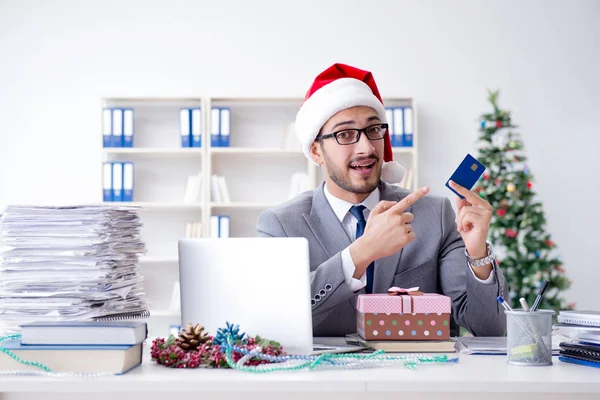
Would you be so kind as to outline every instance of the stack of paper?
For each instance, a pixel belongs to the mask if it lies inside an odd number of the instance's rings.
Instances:
[[[131,316],[147,314],[145,296],[138,264],[139,256],[147,251],[140,236],[141,222],[135,207],[100,206],[46,207],[9,206],[0,213],[0,333],[7,334],[18,332],[20,324],[36,321],[45,321],[104,319],[111,315],[119,314]]]

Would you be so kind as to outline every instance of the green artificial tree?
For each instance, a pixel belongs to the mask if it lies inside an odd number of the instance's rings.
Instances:
[[[510,291],[510,299],[504,299],[514,308],[521,308],[519,300],[523,296],[531,307],[543,280],[548,280],[550,285],[538,309],[566,310],[574,308],[574,304],[567,304],[561,293],[570,287],[571,283],[566,276],[561,260],[556,254],[556,246],[546,229],[546,220],[541,203],[537,201],[533,186],[534,179],[526,164],[526,158],[523,151],[523,143],[512,122],[510,112],[500,109],[497,104],[499,91],[489,93],[488,101],[493,108],[493,112],[481,115],[480,135],[478,143],[479,159],[487,168],[483,176],[475,186],[474,191],[491,204],[494,210],[490,228],[490,239],[496,252],[499,265],[505,275]]]

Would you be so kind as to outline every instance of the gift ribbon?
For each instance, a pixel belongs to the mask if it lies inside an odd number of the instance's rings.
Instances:
[[[425,293],[418,291],[419,287],[415,287],[407,289],[403,288],[396,287],[392,287],[388,289],[388,294],[394,296],[400,296],[402,301],[402,313],[412,313],[414,309],[414,301],[413,296],[420,296]]]

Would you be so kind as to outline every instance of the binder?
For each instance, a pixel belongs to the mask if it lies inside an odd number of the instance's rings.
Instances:
[[[403,134],[403,144],[402,142],[403,147],[413,147],[413,111],[411,107],[405,107],[403,110],[404,129]]]
[[[113,201],[112,186],[112,162],[105,162],[103,165],[103,201],[108,202]]]
[[[133,199],[134,174],[134,167],[132,162],[124,162],[123,165],[123,201],[127,201],[131,202]]]
[[[211,116],[210,120],[211,124],[211,147],[220,147],[220,108],[211,108]]]
[[[191,146],[191,141],[190,137],[191,133],[191,114],[190,110],[186,108],[182,108],[180,111],[180,127],[181,143],[181,147],[187,148]]]
[[[112,147],[122,147],[123,145],[122,141],[123,131],[123,109],[112,109]]]
[[[220,108],[220,147],[229,147],[230,139],[229,141],[230,135],[230,130],[231,114],[229,108]]]
[[[112,187],[113,201],[122,201],[123,195],[122,191],[123,185],[123,164],[119,162],[113,162],[112,165]]]
[[[393,116],[394,126],[393,130],[394,134],[391,138],[392,146],[395,147],[401,147],[403,142],[403,108],[393,108]]]
[[[229,238],[230,236],[230,217],[228,216],[219,216],[219,237],[222,238]]]
[[[133,109],[123,109],[123,147],[133,147],[134,123],[134,113]]]
[[[212,217],[211,215],[210,226],[210,234],[211,238],[219,238],[220,236],[219,231],[220,225],[219,216],[217,215],[213,215]]]
[[[112,147],[112,110],[109,108],[103,108],[103,120],[102,124],[103,134],[103,147],[108,148]]]
[[[191,111],[191,140],[190,147],[197,147],[197,148],[201,147],[202,122],[201,113],[201,108],[192,108]]]
[[[386,118],[386,120],[388,124],[388,135],[390,135],[390,140],[393,147],[395,146],[393,133],[394,135],[393,109],[389,108],[385,108]]]

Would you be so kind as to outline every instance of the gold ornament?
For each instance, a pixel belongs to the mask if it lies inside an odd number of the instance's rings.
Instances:
[[[507,191],[511,193],[515,191],[516,187],[512,182],[507,185]]]
[[[192,325],[190,322],[187,327],[183,329],[179,332],[179,336],[176,340],[176,344],[185,351],[191,351],[195,350],[203,344],[208,343],[209,345],[210,341],[208,334],[200,324]]]

